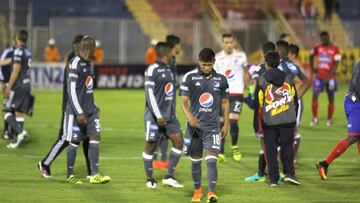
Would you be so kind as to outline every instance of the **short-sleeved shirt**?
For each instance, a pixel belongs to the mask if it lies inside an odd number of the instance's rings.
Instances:
[[[321,79],[323,80],[330,76],[331,72],[331,71],[334,67],[336,62],[340,61],[341,57],[340,52],[338,47],[334,45],[329,45],[327,46],[319,44],[311,50],[311,54],[313,57],[317,57],[317,64],[318,72],[317,76]],[[335,77],[335,74],[331,76],[331,77]]]
[[[20,64],[21,68],[17,79],[12,89],[15,89],[21,86],[30,86],[30,72],[31,56],[32,56],[30,51],[27,47],[23,45],[15,49],[12,61],[12,65],[16,64]]]
[[[307,77],[306,76],[297,65],[287,58],[283,58],[285,59],[281,59],[278,68],[279,69],[283,71],[288,75],[290,75],[293,80],[296,76],[302,81],[306,80]]]
[[[180,96],[188,96],[190,99],[190,110],[193,115],[200,120],[199,124],[199,128],[204,131],[207,131],[220,128],[220,116],[221,105],[222,99],[228,99],[229,95],[229,86],[226,77],[214,71],[210,76],[204,76],[198,67],[194,70],[186,73],[180,86]]]
[[[230,95],[233,96],[238,96],[243,94],[244,92],[244,88],[243,69],[247,64],[247,58],[245,53],[241,51],[237,50],[235,50],[229,55],[228,55],[223,51],[220,52],[216,54],[216,60],[214,66],[214,70],[218,73],[222,74],[223,75],[227,78],[229,86]]]

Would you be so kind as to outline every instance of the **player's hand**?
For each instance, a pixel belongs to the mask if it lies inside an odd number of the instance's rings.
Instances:
[[[3,93],[5,98],[9,98],[10,94],[10,89],[11,88],[7,87],[4,89],[4,93]]]
[[[198,127],[199,123],[199,119],[194,116],[191,115],[189,119],[188,117],[188,122],[191,127]]]
[[[224,125],[221,129],[221,139],[225,138],[227,134],[228,130],[228,126],[226,125]]]
[[[166,124],[166,120],[163,118],[158,118],[157,121],[158,125],[162,127],[164,127]]]
[[[77,121],[78,124],[81,125],[85,125],[87,123],[87,119],[85,115],[83,114],[81,114],[76,117]]]

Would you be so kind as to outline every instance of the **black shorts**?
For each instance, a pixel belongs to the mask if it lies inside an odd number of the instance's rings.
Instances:
[[[229,97],[230,107],[230,113],[233,113],[240,114],[242,109],[243,99],[244,101],[243,96],[231,96]]]
[[[185,140],[189,140],[184,142],[186,149],[186,155],[190,156],[195,155],[201,155],[203,154],[203,150],[204,148],[206,152],[212,152],[219,155],[221,143],[221,136],[220,129],[207,130],[205,131],[197,128],[193,128],[188,125],[187,126],[185,137]]]
[[[181,134],[181,128],[179,122],[177,118],[173,118],[168,121],[167,122],[165,127],[159,127],[154,117],[150,114],[147,115],[145,115],[145,121],[144,119],[145,125],[145,140],[149,142],[157,142],[160,138],[161,136],[165,136],[166,140],[167,139],[169,135],[176,134]]]
[[[30,93],[30,86],[21,86],[14,89],[10,92],[10,96],[8,100],[6,101],[5,106],[5,111],[13,111],[25,113],[29,108],[31,98]]]
[[[87,117],[87,122],[84,126],[80,126],[77,122],[76,117],[75,115],[69,113],[65,113],[63,126],[63,132],[66,137],[66,140],[70,142],[80,142],[85,139],[86,136],[100,136],[100,124],[99,113],[100,112],[96,111]]]

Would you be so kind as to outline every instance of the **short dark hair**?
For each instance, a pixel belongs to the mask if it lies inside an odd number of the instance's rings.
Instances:
[[[80,50],[90,50],[95,48],[95,40],[92,38],[88,36],[84,36],[81,40],[80,45]]]
[[[262,47],[262,51],[265,56],[267,52],[271,51],[275,51],[276,49],[275,44],[273,42],[269,41],[265,43],[264,43]]]
[[[167,35],[166,38],[166,43],[168,43],[172,49],[173,48],[175,47],[175,45],[179,44],[181,40],[180,39],[178,36],[174,35]]]
[[[329,36],[329,33],[327,31],[323,31],[320,33],[320,37]]]
[[[171,47],[168,43],[164,42],[158,42],[155,47],[155,50],[156,56],[160,58],[164,56],[170,52],[171,52]]]
[[[278,40],[276,43],[276,47],[281,49],[284,50],[285,54],[287,55],[289,51],[289,43],[284,40]]]
[[[208,48],[203,48],[199,53],[199,60],[203,62],[211,62],[215,60],[215,53],[212,49]]]
[[[265,56],[265,61],[268,66],[272,68],[277,68],[280,62],[280,56],[278,52],[276,51],[269,51]]]
[[[230,33],[225,33],[223,34],[222,35],[222,39],[227,38],[233,38],[233,35]]]
[[[290,36],[286,33],[282,33],[280,36],[280,40],[285,40],[283,39],[287,37],[288,36]]]
[[[77,35],[76,35],[72,43],[72,44],[76,44],[80,43],[84,36],[85,35],[79,34]]]
[[[18,40],[19,40],[24,43],[26,43],[28,38],[28,34],[27,31],[23,30],[19,30],[21,31],[18,31],[17,36]]]
[[[298,45],[294,44],[290,44],[289,47],[289,53],[295,55],[296,58],[299,54],[300,49]]]

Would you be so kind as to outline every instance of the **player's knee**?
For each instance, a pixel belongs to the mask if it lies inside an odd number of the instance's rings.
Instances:
[[[72,141],[69,143],[71,147],[76,148],[78,148],[80,144],[81,143],[77,142]]]
[[[239,114],[235,113],[230,113],[229,115],[230,123],[232,121],[237,122],[239,118]]]
[[[155,151],[157,144],[157,142],[152,142],[148,141],[147,143],[146,141],[145,152],[148,154],[153,154],[154,150]]]
[[[13,114],[9,112],[5,112],[4,116],[4,120],[5,120],[9,117],[14,115]]]
[[[202,155],[200,154],[193,154],[195,155],[191,155],[191,159],[194,160],[202,160]]]
[[[358,136],[359,137],[352,136],[348,136],[345,138],[350,145],[355,143],[358,142],[360,137]]]
[[[92,141],[100,141],[100,136],[88,136],[89,140]]]

